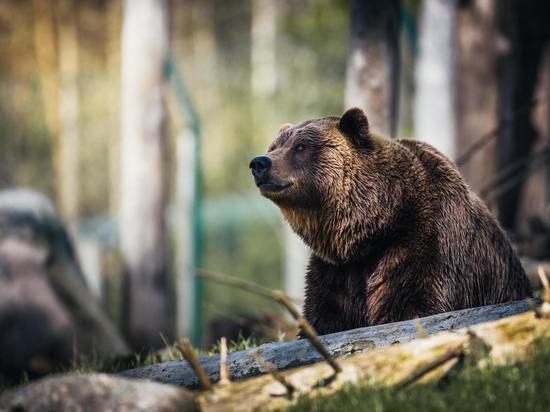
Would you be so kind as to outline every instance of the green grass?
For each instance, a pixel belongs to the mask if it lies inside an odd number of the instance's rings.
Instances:
[[[437,384],[416,385],[403,390],[383,388],[369,388],[365,386],[350,385],[331,396],[319,398],[313,401],[303,399],[289,411],[373,411],[377,412],[388,411],[404,412],[411,411],[442,411],[487,412],[496,411],[500,412],[513,411],[550,411],[550,341],[544,341],[537,344],[533,358],[529,361],[503,367],[491,367],[479,368],[467,363],[459,370],[450,375],[443,381]]]
[[[114,373],[130,369],[143,367],[167,361],[183,361],[185,359],[182,353],[179,349],[177,343],[173,343],[160,352],[141,354],[134,354],[126,358],[106,363],[94,357],[87,359],[83,358],[79,360],[63,370],[63,372],[70,373],[82,373],[82,374],[99,372],[108,373]],[[246,338],[240,336],[238,340],[227,342],[228,353],[250,349],[260,345],[257,341],[250,337]],[[194,351],[197,357],[217,355],[219,352],[219,342],[207,350],[195,348]]]
[[[55,371],[57,373],[75,373],[79,374],[100,373],[115,373],[130,369],[143,367],[167,361],[178,361],[185,360],[181,352],[177,347],[177,343],[174,343],[160,353],[133,354],[125,358],[117,359],[107,362],[100,359],[95,355],[90,358],[86,358],[82,357],[75,360],[69,365],[62,367]],[[245,338],[241,336],[236,340],[228,342],[228,353],[246,350],[259,346],[261,343],[250,337]],[[24,373],[19,381],[10,384],[0,382],[0,393],[7,390],[23,385],[29,382],[28,376]],[[195,349],[195,353],[198,357],[215,355],[219,353],[219,343],[207,349]],[[283,340],[284,335],[280,334],[279,341]]]

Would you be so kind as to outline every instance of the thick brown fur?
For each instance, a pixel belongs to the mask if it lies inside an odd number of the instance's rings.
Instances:
[[[380,137],[370,132],[365,114],[360,109],[349,109],[341,118],[331,117],[308,121],[296,126],[283,128],[266,155],[271,161],[270,172],[256,181],[263,195],[275,202],[293,229],[313,250],[307,273],[304,314],[318,332],[323,334],[365,326],[410,319],[453,310],[516,300],[530,295],[529,284],[518,258],[501,227],[483,203],[467,186],[453,163],[430,145],[412,140],[391,140]]]

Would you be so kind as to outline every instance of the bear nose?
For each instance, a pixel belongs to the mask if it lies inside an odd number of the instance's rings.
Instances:
[[[252,159],[249,166],[253,175],[258,178],[262,177],[270,170],[272,163],[270,158],[266,156],[259,156]]]

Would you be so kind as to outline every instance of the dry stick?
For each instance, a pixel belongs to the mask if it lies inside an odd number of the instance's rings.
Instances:
[[[529,165],[528,170],[536,169],[533,165],[535,162],[542,159],[543,166],[545,158],[548,154],[550,145],[547,145],[538,151],[524,156],[512,162],[499,172],[495,178],[494,178],[480,190],[480,196],[484,198],[497,189],[501,189],[509,181],[517,176],[517,172],[524,166]]]
[[[543,286],[544,291],[543,300],[546,303],[550,303],[550,285],[547,277],[543,267],[544,266],[540,265],[537,268],[537,272]]]
[[[299,313],[286,294],[279,290],[272,290],[263,286],[252,283],[244,280],[199,269],[196,274],[205,279],[215,282],[238,288],[267,297],[276,301],[288,310],[288,311],[297,322],[309,341],[316,349],[333,369],[336,375],[342,370],[340,366],[319,339],[317,333],[309,322]]]
[[[160,337],[164,345],[170,359],[171,360],[175,360],[174,351],[173,353],[172,346],[168,344],[167,340],[163,334],[162,332],[159,332]]]
[[[543,313],[539,307],[538,307],[533,299],[527,299],[526,301],[528,305],[532,310],[534,313],[536,318],[544,318]]]
[[[269,363],[262,358],[259,353],[255,352],[252,356],[253,356],[255,360],[262,369],[266,372],[270,374],[273,378],[284,386],[289,396],[292,396],[293,393],[297,391],[297,388],[280,373],[276,369],[273,365]]]
[[[417,330],[418,336],[420,338],[424,338],[427,336],[426,332],[421,323],[419,318],[417,318],[413,321],[415,321],[415,326]]]
[[[208,376],[200,363],[197,358],[194,352],[191,344],[188,338],[185,337],[181,339],[181,345],[177,346],[186,360],[188,361],[198,378],[200,384],[203,389],[207,391],[213,391],[213,386]]]
[[[230,383],[229,372],[227,364],[227,342],[225,337],[220,338],[220,374],[219,385],[226,385]]]
[[[451,360],[459,357],[463,355],[464,351],[464,345],[461,344],[457,347],[450,350],[446,353],[440,357],[429,363],[418,370],[398,384],[396,386],[397,389],[403,389],[420,379],[428,373],[436,369]]]
[[[502,119],[500,123],[492,130],[480,136],[471,146],[467,148],[463,154],[458,157],[456,164],[460,167],[467,163],[475,153],[476,153],[487,143],[498,136],[504,127],[515,122],[521,116],[529,113],[531,109],[541,104],[548,103],[548,98],[542,99],[534,99],[528,104],[518,109],[508,118]]]

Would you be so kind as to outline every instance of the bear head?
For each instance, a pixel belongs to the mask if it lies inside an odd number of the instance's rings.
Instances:
[[[332,263],[344,262],[357,255],[359,245],[379,230],[390,217],[387,210],[382,210],[381,204],[390,209],[398,196],[393,195],[391,204],[387,199],[387,191],[398,191],[397,187],[391,188],[385,173],[379,173],[385,145],[379,143],[383,140],[371,133],[366,115],[360,108],[348,109],[341,117],[327,117],[303,122],[295,126],[288,124],[281,126],[276,137],[265,155],[253,158],[249,165],[256,185],[263,196],[276,203],[293,229],[312,249],[319,256]]]

